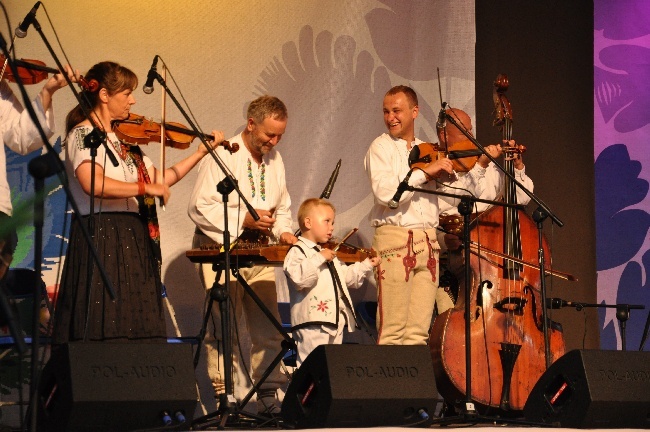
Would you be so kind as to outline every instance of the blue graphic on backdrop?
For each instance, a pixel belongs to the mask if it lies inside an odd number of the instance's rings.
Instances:
[[[642,258],[643,268],[636,262],[632,261],[627,264],[619,281],[616,300],[616,304],[623,305],[644,305],[646,310],[630,309],[629,318],[625,324],[626,330],[626,348],[629,350],[637,350],[640,343],[646,318],[649,312],[650,306],[650,282],[647,277],[650,273],[650,251],[646,251]],[[602,308],[599,311],[599,320],[602,328],[601,335],[601,339],[616,346],[616,338],[614,324],[618,325],[618,320],[612,321],[604,328],[606,310]],[[643,273],[646,273],[646,283],[643,285]]]
[[[28,172],[28,162],[39,155],[39,151],[24,156],[16,153],[7,148],[7,173],[12,195],[12,201],[14,209],[14,218],[21,220],[21,224],[17,227],[18,244],[11,267],[16,268],[34,268],[34,231],[33,214],[34,180]],[[43,245],[43,259],[42,267],[43,271],[52,270],[61,253],[65,253],[65,243],[61,252],[62,238],[67,238],[67,233],[64,233],[65,207],[66,201],[64,192],[60,185],[60,180],[56,176],[45,181],[45,190],[55,189],[47,197],[44,202]],[[60,154],[61,148],[61,142],[58,138],[54,145],[54,149]]]
[[[595,162],[595,183],[596,189],[595,200],[596,204],[597,266],[598,271],[606,270],[624,264],[634,257],[640,249],[643,243],[650,224],[650,215],[642,209],[626,209],[640,202],[647,196],[649,186],[648,181],[638,178],[642,168],[640,161],[631,161],[625,144],[615,144],[603,150]]]

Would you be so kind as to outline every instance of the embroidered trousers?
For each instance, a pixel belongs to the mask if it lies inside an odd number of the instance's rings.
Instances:
[[[427,345],[430,327],[436,300],[440,302],[439,309],[445,310],[454,305],[444,290],[438,290],[439,276],[439,246],[437,242],[435,229],[413,229],[391,226],[376,227],[373,243],[373,248],[382,256],[382,262],[377,271],[378,303],[377,316],[378,344],[419,345]]]

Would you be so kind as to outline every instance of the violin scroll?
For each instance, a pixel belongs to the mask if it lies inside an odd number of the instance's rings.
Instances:
[[[99,84],[97,80],[95,79],[86,80],[82,74],[79,78],[79,83],[83,90],[90,93],[93,93],[99,89]]]

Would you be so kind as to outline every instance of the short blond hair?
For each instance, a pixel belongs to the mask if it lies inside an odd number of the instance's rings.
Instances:
[[[311,210],[318,207],[325,206],[330,207],[335,214],[336,210],[334,206],[330,201],[320,198],[310,198],[304,201],[303,201],[299,208],[297,216],[300,229],[303,232],[307,230],[305,226],[305,220],[308,216]]]

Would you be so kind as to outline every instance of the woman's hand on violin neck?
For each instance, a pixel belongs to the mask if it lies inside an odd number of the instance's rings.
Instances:
[[[64,74],[67,75],[71,82],[76,83],[80,76],[79,69],[73,72],[72,68],[66,64],[64,73],[59,73],[52,75],[46,82],[43,88],[43,90],[48,92],[52,94],[58,90],[66,86],[68,83],[65,78]]]
[[[67,81],[62,73],[57,73],[48,79],[40,92],[41,102],[45,111],[48,111],[52,103],[52,97],[55,92],[67,85]],[[69,65],[66,65],[65,72],[72,82],[77,82],[79,75],[78,69],[75,74]]]
[[[145,194],[157,197],[161,197],[163,201],[163,204],[167,204],[171,194],[170,188],[166,184],[154,183],[146,183],[145,186]]]
[[[224,132],[219,130],[213,130],[212,133],[214,140],[208,142],[208,143],[214,151],[225,139]],[[204,157],[208,152],[207,148],[201,142],[197,151]]]

